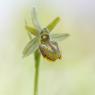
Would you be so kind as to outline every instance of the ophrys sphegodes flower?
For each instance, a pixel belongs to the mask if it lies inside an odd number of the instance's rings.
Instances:
[[[58,45],[58,41],[61,41],[68,37],[70,35],[67,33],[55,34],[51,34],[51,32],[58,23],[60,20],[59,16],[58,18],[57,16],[47,27],[43,28],[41,26],[39,23],[39,21],[38,21],[36,12],[35,8],[33,8],[32,13],[32,22],[35,28],[32,27],[27,25],[27,22],[25,25],[26,28],[28,32],[29,32],[36,37],[34,37],[34,38],[30,40],[24,49],[23,54],[24,57],[28,56],[32,53],[36,51],[38,48],[40,51],[41,54],[43,54],[41,55],[47,59],[52,60],[50,61],[54,61],[61,58],[61,56],[62,56]]]

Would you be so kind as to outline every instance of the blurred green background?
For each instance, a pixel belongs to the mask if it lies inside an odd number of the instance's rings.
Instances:
[[[54,29],[52,33],[62,33],[62,32],[71,34],[70,35],[70,37],[59,44],[61,48],[63,59],[52,63],[48,61],[43,58],[41,58],[40,70],[39,85],[39,95],[95,95],[95,1],[93,0],[38,0],[37,7],[38,5],[38,13],[39,19],[43,27],[44,27],[50,23],[56,16],[60,16],[61,17],[61,21],[59,25]],[[31,9],[33,4],[33,0],[0,0],[0,95],[33,95],[33,91],[34,69],[34,60],[33,55],[30,56],[24,59],[22,57],[22,53],[23,49],[29,40],[28,37],[27,32],[25,29],[25,19],[28,21],[29,25],[32,24],[31,17]]]

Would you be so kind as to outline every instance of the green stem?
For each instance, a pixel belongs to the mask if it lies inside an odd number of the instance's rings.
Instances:
[[[38,86],[39,76],[39,72],[40,60],[40,54],[39,50],[36,50],[35,55],[34,53],[35,63],[35,69],[34,82],[34,95],[38,95]]]

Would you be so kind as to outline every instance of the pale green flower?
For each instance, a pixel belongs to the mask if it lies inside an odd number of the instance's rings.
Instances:
[[[36,12],[35,7],[32,11],[32,22],[35,28],[32,27],[27,25],[27,22],[25,26],[27,30],[27,31],[33,35],[34,35],[34,38],[32,39],[31,35],[29,35],[31,39],[28,43],[24,49],[23,54],[24,57],[28,56],[32,53],[36,51],[38,49],[39,49],[42,55],[48,59],[54,61],[59,58],[60,60],[61,55],[60,50],[58,46],[58,43],[56,42],[61,41],[63,40],[69,36],[69,34],[65,33],[55,34],[51,34],[51,32],[59,22],[60,20],[59,16],[58,18],[57,16],[49,25],[44,28],[42,28],[38,21]]]

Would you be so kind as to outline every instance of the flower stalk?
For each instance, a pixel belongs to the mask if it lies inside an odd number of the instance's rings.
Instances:
[[[34,82],[34,95],[38,95],[38,86],[39,82],[38,84],[39,80],[39,72],[40,60],[40,54],[39,50],[36,50],[34,54],[35,64],[35,69]]]

